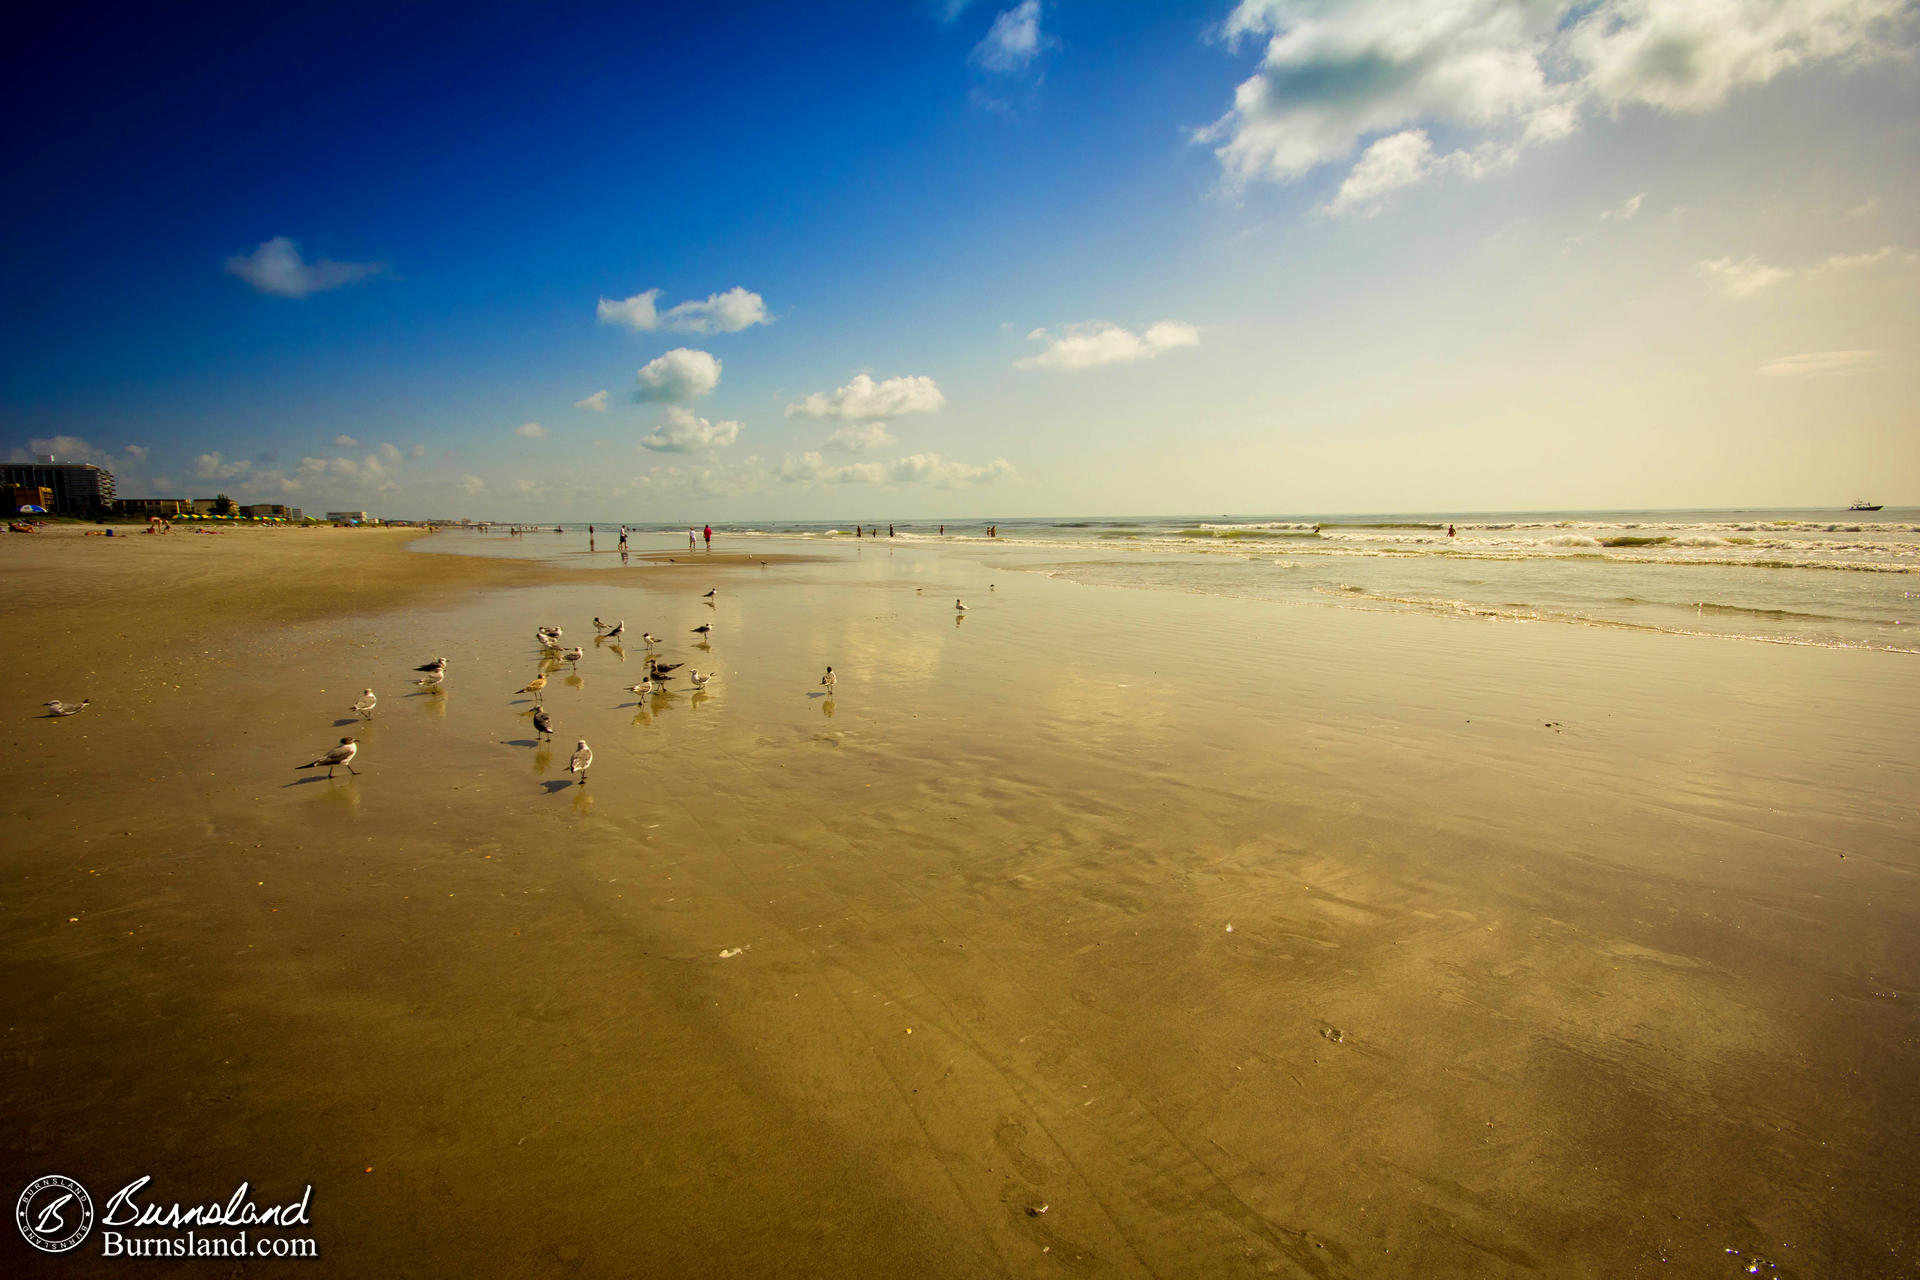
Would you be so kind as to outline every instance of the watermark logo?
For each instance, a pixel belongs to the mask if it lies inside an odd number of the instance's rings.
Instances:
[[[65,1253],[80,1245],[90,1233],[95,1221],[94,1208],[88,1192],[77,1180],[61,1175],[46,1175],[29,1184],[18,1199],[16,1206],[16,1223],[23,1236],[34,1248],[50,1254]]]

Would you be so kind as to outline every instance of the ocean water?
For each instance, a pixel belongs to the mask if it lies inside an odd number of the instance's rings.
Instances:
[[[987,521],[947,522],[944,538],[935,522],[896,523],[895,549],[931,542],[1079,583],[1269,599],[1305,606],[1433,613],[1473,620],[1509,620],[1629,628],[1757,642],[1920,653],[1920,507],[1861,514],[1830,510],[1764,510],[1146,517],[999,520],[997,538],[987,539]],[[431,540],[432,548],[579,561],[586,548],[584,523],[521,537],[451,533]],[[715,525],[716,545],[737,547],[740,540],[851,543],[853,523],[781,522]],[[634,551],[685,550],[685,526],[631,521]],[[598,522],[596,566],[619,567],[611,552],[618,522]]]

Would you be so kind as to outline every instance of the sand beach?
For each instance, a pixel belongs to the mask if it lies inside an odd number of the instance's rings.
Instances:
[[[1,634],[12,670],[0,765],[0,974],[8,1186],[54,1171],[106,1188],[153,1176],[158,1200],[250,1185],[271,1200],[311,1193],[312,1275],[1000,1276],[1914,1276],[1920,1260],[1920,668],[1911,655],[1519,621],[1376,613],[1068,581],[1010,549],[969,543],[758,542],[691,566],[637,554],[628,568],[422,552],[415,531],[241,530],[219,536],[0,539]],[[639,701],[643,629],[715,684]],[[536,624],[587,649],[544,690],[554,742],[531,728]],[[8,1257],[48,1275],[118,1274],[125,1260],[33,1257],[16,1239]],[[293,769],[346,734],[360,738],[359,777]],[[412,667],[446,656],[443,691],[415,691]],[[577,737],[596,752],[585,786],[564,772]],[[624,645],[595,644],[593,616],[627,619]],[[149,1274],[207,1274],[206,1263],[142,1260]],[[87,697],[85,713],[50,720],[40,704]],[[380,696],[370,720],[348,710],[365,686]]]

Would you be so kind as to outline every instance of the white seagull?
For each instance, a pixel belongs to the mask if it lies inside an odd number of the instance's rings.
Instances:
[[[335,769],[342,766],[348,767],[350,774],[357,775],[357,770],[353,769],[351,762],[357,754],[357,740],[351,737],[343,737],[338,745],[311,762],[296,767],[296,769],[309,769],[325,766],[328,770],[328,778],[332,777]]]
[[[717,674],[713,672],[703,675],[696,670],[690,670],[690,678],[697,690],[704,690],[708,683],[715,679]]]
[[[604,638],[609,639],[618,639],[624,632],[624,620],[619,620],[605,631]]]
[[[657,646],[660,642],[659,638],[648,632],[643,631],[642,636],[643,641],[649,648]]]
[[[702,635],[709,638],[714,630],[713,623],[706,623],[692,629],[693,633]]]
[[[956,598],[955,603],[956,612],[966,612],[968,607],[963,604],[960,599]]]
[[[628,686],[628,691],[640,697],[645,697],[654,693],[654,685],[651,678],[644,678],[641,682],[632,686]]]
[[[351,709],[370,719],[378,699],[371,688],[366,688]]]
[[[717,587],[712,587],[708,592],[704,593],[704,598],[711,599],[717,596]]]
[[[584,739],[580,739],[567,767],[570,773],[579,775],[579,781],[583,786],[586,780],[586,772],[593,760],[592,752]]]
[[[413,682],[417,685],[424,688],[438,690],[443,683],[445,676],[444,669],[429,670],[425,675]]]
[[[584,654],[584,650],[577,646],[566,648],[559,653],[558,657],[577,667],[577,663]]]
[[[437,657],[428,663],[416,667],[415,671],[430,673],[444,673],[448,660],[444,657]]]
[[[51,717],[62,717],[74,715],[85,709],[90,703],[90,698],[73,705],[66,704],[59,700],[50,700],[45,704]]]
[[[537,632],[537,638],[542,647],[549,651],[557,651],[563,648],[558,638],[550,634],[543,629]]]

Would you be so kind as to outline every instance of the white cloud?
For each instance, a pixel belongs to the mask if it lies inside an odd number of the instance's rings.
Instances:
[[[460,481],[460,487],[463,493],[469,496],[477,496],[485,490],[487,484],[481,477],[471,474],[465,474]]]
[[[676,405],[666,408],[666,418],[640,441],[645,449],[661,452],[686,453],[726,447],[734,443],[742,429],[742,424],[736,421],[711,422],[695,415],[691,410]]]
[[[603,389],[592,394],[574,403],[575,408],[594,412],[607,413],[609,392]]]
[[[703,333],[729,333],[772,322],[762,296],[739,286],[699,301],[684,302],[662,312],[656,308],[660,289],[651,289],[620,301],[601,299],[596,309],[600,323],[620,324],[638,331],[664,330]]]
[[[1046,351],[1014,361],[1014,368],[1075,370],[1110,364],[1152,358],[1175,348],[1198,345],[1200,332],[1190,324],[1168,320],[1151,325],[1142,336],[1104,321],[1064,326],[1056,331],[1038,328],[1028,334],[1028,339],[1048,342]]]
[[[855,421],[891,418],[910,413],[937,411],[946,402],[934,379],[927,376],[903,376],[876,382],[870,375],[862,373],[832,393],[814,392],[799,402],[787,406],[785,412],[788,417],[836,418]]]
[[[1829,376],[1861,372],[1879,367],[1884,363],[1880,350],[1864,350],[1845,350],[1803,353],[1776,358],[1759,366],[1756,372],[1764,376],[1779,377],[1806,377]]]
[[[973,50],[971,60],[986,71],[1012,76],[1026,71],[1041,51],[1054,42],[1040,30],[1040,0],[1024,0],[1020,4],[997,15],[987,34]]]
[[[637,400],[683,404],[708,394],[717,387],[722,371],[722,362],[706,351],[681,347],[668,351],[639,370],[637,375],[641,388],[636,394]]]
[[[862,423],[849,423],[832,433],[824,447],[841,452],[858,452],[895,443],[895,439],[882,421]]]
[[[519,437],[531,439],[543,438],[547,436],[547,430],[540,424],[536,422],[527,422],[513,429],[513,434]]]
[[[196,462],[196,474],[200,479],[215,480],[224,480],[243,475],[251,469],[251,462],[243,459],[229,462],[224,460],[218,450],[200,455]]]
[[[1583,110],[1617,111],[1633,104],[1671,111],[1703,111],[1719,106],[1732,91],[1817,60],[1855,61],[1895,51],[1880,33],[1903,8],[1901,0],[1412,0],[1241,0],[1223,27],[1231,42],[1250,36],[1266,40],[1260,67],[1235,92],[1232,109],[1194,138],[1212,145],[1229,184],[1293,180],[1322,165],[1346,160],[1360,150],[1372,173],[1354,171],[1329,210],[1372,208],[1359,198],[1370,188],[1377,197],[1445,171],[1480,177],[1514,162],[1526,147],[1573,133]],[[1425,136],[1436,125],[1466,142],[1446,155],[1416,156],[1411,133]],[[1401,136],[1398,152],[1374,153],[1381,141]]]
[[[1336,215],[1351,213],[1370,215],[1378,210],[1381,201],[1392,191],[1423,181],[1433,169],[1433,151],[1429,137],[1423,130],[1408,130],[1381,138],[1368,147],[1326,208],[1326,212]]]
[[[83,438],[62,435],[57,437],[29,439],[27,450],[15,449],[11,451],[8,460],[15,464],[33,463],[39,455],[51,455],[63,463],[86,463],[110,469],[116,459],[111,451],[97,448]]]
[[[1878,250],[1853,254],[1836,254],[1805,270],[1808,275],[1856,270],[1883,264],[1910,268],[1920,262],[1920,255],[1890,246],[1883,246]]]
[[[1730,257],[1695,262],[1695,272],[1728,297],[1736,300],[1749,298],[1769,287],[1789,278],[1792,270],[1767,265],[1756,256],[1751,255],[1739,260]]]
[[[355,437],[345,434],[338,434],[332,442],[335,447],[346,449],[358,447],[359,442]]]
[[[383,443],[379,446],[378,453],[381,461],[388,465],[396,465],[400,463],[404,456],[399,448],[390,443]]]
[[[147,447],[138,445],[127,445],[124,451],[133,464],[142,464],[148,459],[150,451]]]
[[[1615,220],[1630,220],[1638,213],[1644,201],[1645,193],[1641,192],[1628,197],[1617,206],[1603,211],[1600,216],[1602,221]]]
[[[260,292],[284,297],[297,298],[334,289],[385,271],[384,263],[335,262],[324,258],[309,264],[304,261],[295,242],[284,236],[279,236],[262,243],[252,253],[230,257],[225,264],[226,271],[241,278]]]
[[[818,451],[784,457],[776,473],[780,480],[790,483],[813,484],[862,484],[879,485],[921,483],[944,488],[986,483],[1015,476],[1015,469],[1003,458],[982,466],[946,460],[934,453],[923,453],[884,462],[828,463]]]

